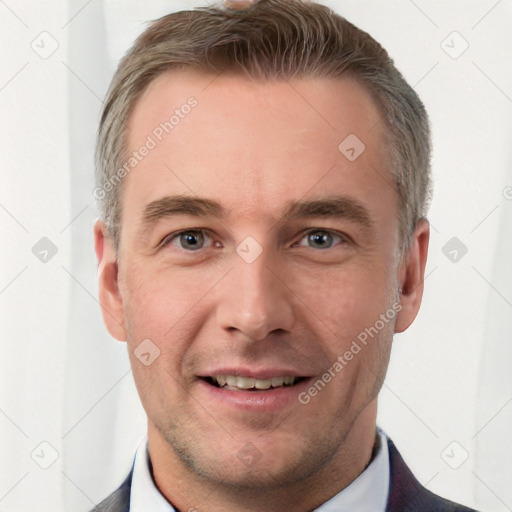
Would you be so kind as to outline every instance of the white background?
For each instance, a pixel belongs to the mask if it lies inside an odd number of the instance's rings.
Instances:
[[[91,226],[97,214],[93,199],[93,148],[101,102],[118,59],[149,21],[172,10],[201,2],[72,1],[56,0],[49,2],[1,0],[0,5],[0,48],[2,59],[0,83],[2,163],[0,194],[1,241],[0,248],[0,511],[87,511],[120,484],[129,470],[135,448],[145,433],[145,417],[133,384],[125,344],[114,341],[104,329],[97,300],[96,267]],[[424,301],[418,319],[406,333],[396,336],[390,369],[380,399],[379,424],[391,436],[420,481],[434,492],[484,511],[512,511],[512,270],[512,235],[512,72],[512,4],[511,0],[448,1],[444,0],[332,1],[328,4],[379,40],[426,104],[433,126],[435,193],[430,215],[432,232]],[[441,248],[455,235],[469,249],[455,264],[444,255]],[[31,250],[42,237],[49,237],[58,252],[44,264]],[[455,31],[470,45],[458,58],[452,58],[465,44]]]

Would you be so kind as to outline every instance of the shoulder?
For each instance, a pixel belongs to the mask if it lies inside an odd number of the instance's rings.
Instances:
[[[130,502],[130,496],[133,468],[132,469],[129,474],[119,488],[111,494],[94,508],[91,512],[129,512]]]
[[[416,479],[401,456],[393,442],[388,438],[389,457],[390,469],[390,484],[388,500],[386,512],[477,512],[474,510],[440,497],[423,487]]]

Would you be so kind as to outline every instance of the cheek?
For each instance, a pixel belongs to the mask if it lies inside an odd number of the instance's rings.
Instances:
[[[155,334],[164,332],[171,328],[180,316],[184,315],[189,306],[190,298],[190,290],[184,292],[185,288],[177,282],[173,282],[170,273],[163,272],[152,272],[147,265],[132,265],[125,271],[124,295],[123,300],[125,307],[125,316],[127,322],[134,332],[143,329],[149,329]]]
[[[175,375],[180,371],[179,364],[192,341],[198,335],[197,330],[202,326],[201,318],[204,314],[202,299],[211,285],[208,280],[203,281],[187,272],[178,272],[160,268],[158,272],[150,271],[146,265],[134,265],[126,272],[125,291],[123,298],[125,322],[128,330],[128,341],[132,351],[144,340],[148,339],[157,346],[161,354],[160,358]]]
[[[124,312],[128,333],[128,347],[134,379],[142,403],[149,417],[154,418],[164,414],[171,402],[176,404],[177,398],[176,393],[180,391],[183,377],[180,364],[194,336],[193,327],[189,321],[189,315],[195,300],[186,287],[171,286],[168,280],[156,278],[143,270],[132,268],[125,284]]]
[[[298,295],[314,314],[308,316],[317,319],[317,323],[325,329],[331,339],[335,339],[340,348],[367,327],[373,325],[386,310],[390,306],[389,301],[391,286],[388,271],[371,264],[366,265],[362,263],[341,269],[327,269],[300,279],[296,281]]]
[[[153,278],[139,268],[131,268],[127,274],[127,278],[125,282],[125,292],[123,297],[125,322],[128,330],[128,341],[133,350],[143,339],[148,339],[157,346],[160,352],[164,352],[164,341],[169,332],[173,327],[180,315],[180,308],[176,307],[176,303],[180,298],[163,280]]]

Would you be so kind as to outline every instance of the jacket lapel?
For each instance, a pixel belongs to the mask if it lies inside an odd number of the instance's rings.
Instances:
[[[476,512],[476,511],[442,498],[434,494],[422,486],[416,479],[406,464],[392,441],[388,438],[390,469],[390,486],[387,505],[386,512]]]
[[[91,512],[129,512],[130,504],[130,498],[131,486],[133,471],[133,465],[130,473],[118,489],[94,508]]]

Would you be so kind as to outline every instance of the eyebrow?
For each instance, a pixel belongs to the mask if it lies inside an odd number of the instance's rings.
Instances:
[[[301,200],[293,202],[288,202],[277,224],[283,224],[291,219],[298,220],[313,218],[333,218],[345,219],[356,223],[370,232],[374,230],[374,223],[367,208],[358,201],[347,196],[332,196],[326,198],[311,200]],[[141,233],[146,232],[159,221],[170,217],[187,215],[197,217],[212,217],[224,221],[227,217],[227,213],[220,203],[211,199],[181,195],[173,195],[158,199],[146,205],[143,211],[140,229]]]

